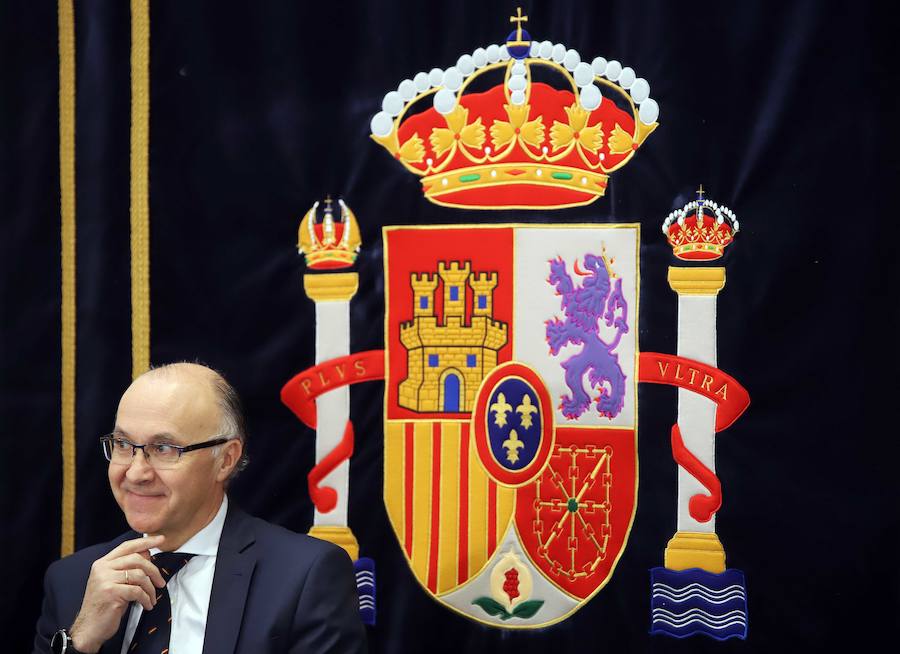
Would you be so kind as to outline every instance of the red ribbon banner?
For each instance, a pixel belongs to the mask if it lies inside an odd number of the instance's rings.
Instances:
[[[750,401],[749,394],[735,379],[716,368],[684,357],[650,352],[640,353],[640,364],[639,381],[672,385],[696,392],[717,404],[715,429],[718,433],[730,426],[748,408]],[[674,460],[709,491],[709,496],[699,493],[692,496],[688,505],[690,515],[699,522],[708,522],[722,505],[722,489],[720,481],[712,470],[701,462],[684,444],[679,426],[674,424],[671,431],[671,443]]]
[[[719,432],[731,426],[750,404],[750,395],[734,378],[718,369],[694,360],[678,356],[651,352],[641,352],[640,357],[640,366],[639,381],[677,386],[703,395],[717,404],[715,432]]]
[[[382,380],[384,376],[384,350],[371,350],[325,361],[298,374],[286,383],[281,390],[281,401],[307,426],[313,430],[317,427],[315,398],[327,392],[347,385],[368,381]]]
[[[373,350],[358,353],[323,362],[298,374],[284,385],[281,392],[281,400],[309,428],[316,429],[317,419],[315,399],[326,392],[351,384],[384,379],[384,350]],[[352,422],[348,419],[341,442],[313,467],[307,478],[309,495],[319,513],[327,513],[333,510],[337,504],[338,494],[334,487],[320,486],[320,482],[342,463],[352,456],[354,448],[354,431]]]

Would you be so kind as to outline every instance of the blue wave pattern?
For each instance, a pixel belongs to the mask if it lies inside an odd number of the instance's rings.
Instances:
[[[376,606],[375,602],[376,592],[375,565],[373,558],[363,557],[354,562],[354,567],[359,599],[359,606],[360,618],[363,623],[369,625],[375,625],[376,613]]]
[[[651,568],[651,634],[661,634],[682,639],[697,634],[702,634],[717,640],[733,638],[745,639],[747,635],[748,621],[745,578],[741,570],[729,569],[719,574],[708,572],[698,568],[676,571],[661,567]]]

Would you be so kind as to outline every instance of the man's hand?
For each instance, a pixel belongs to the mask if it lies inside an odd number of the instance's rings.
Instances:
[[[158,569],[150,560],[149,548],[160,547],[164,541],[163,535],[140,538],[124,542],[107,554],[93,563],[80,610],[70,631],[74,646],[80,651],[87,653],[97,652],[103,644],[116,633],[125,611],[131,602],[137,602],[146,610],[151,610],[156,602],[156,588],[163,588],[165,583]]]

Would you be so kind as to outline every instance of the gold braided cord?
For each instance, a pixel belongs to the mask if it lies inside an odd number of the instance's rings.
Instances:
[[[59,123],[61,222],[61,270],[62,282],[61,333],[61,401],[62,469],[61,557],[74,552],[76,471],[75,464],[76,305],[76,214],[75,191],[75,34],[73,0],[58,0],[59,96]]]
[[[132,374],[134,378],[149,369],[150,359],[149,214],[149,103],[150,95],[149,64],[150,30],[149,0],[131,0],[131,117],[130,170],[131,266],[132,336]]]

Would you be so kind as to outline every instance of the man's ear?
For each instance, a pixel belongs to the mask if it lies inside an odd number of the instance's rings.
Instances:
[[[219,463],[220,467],[216,475],[216,481],[224,481],[228,479],[240,460],[243,449],[243,444],[240,439],[232,439],[222,445],[222,451]]]

